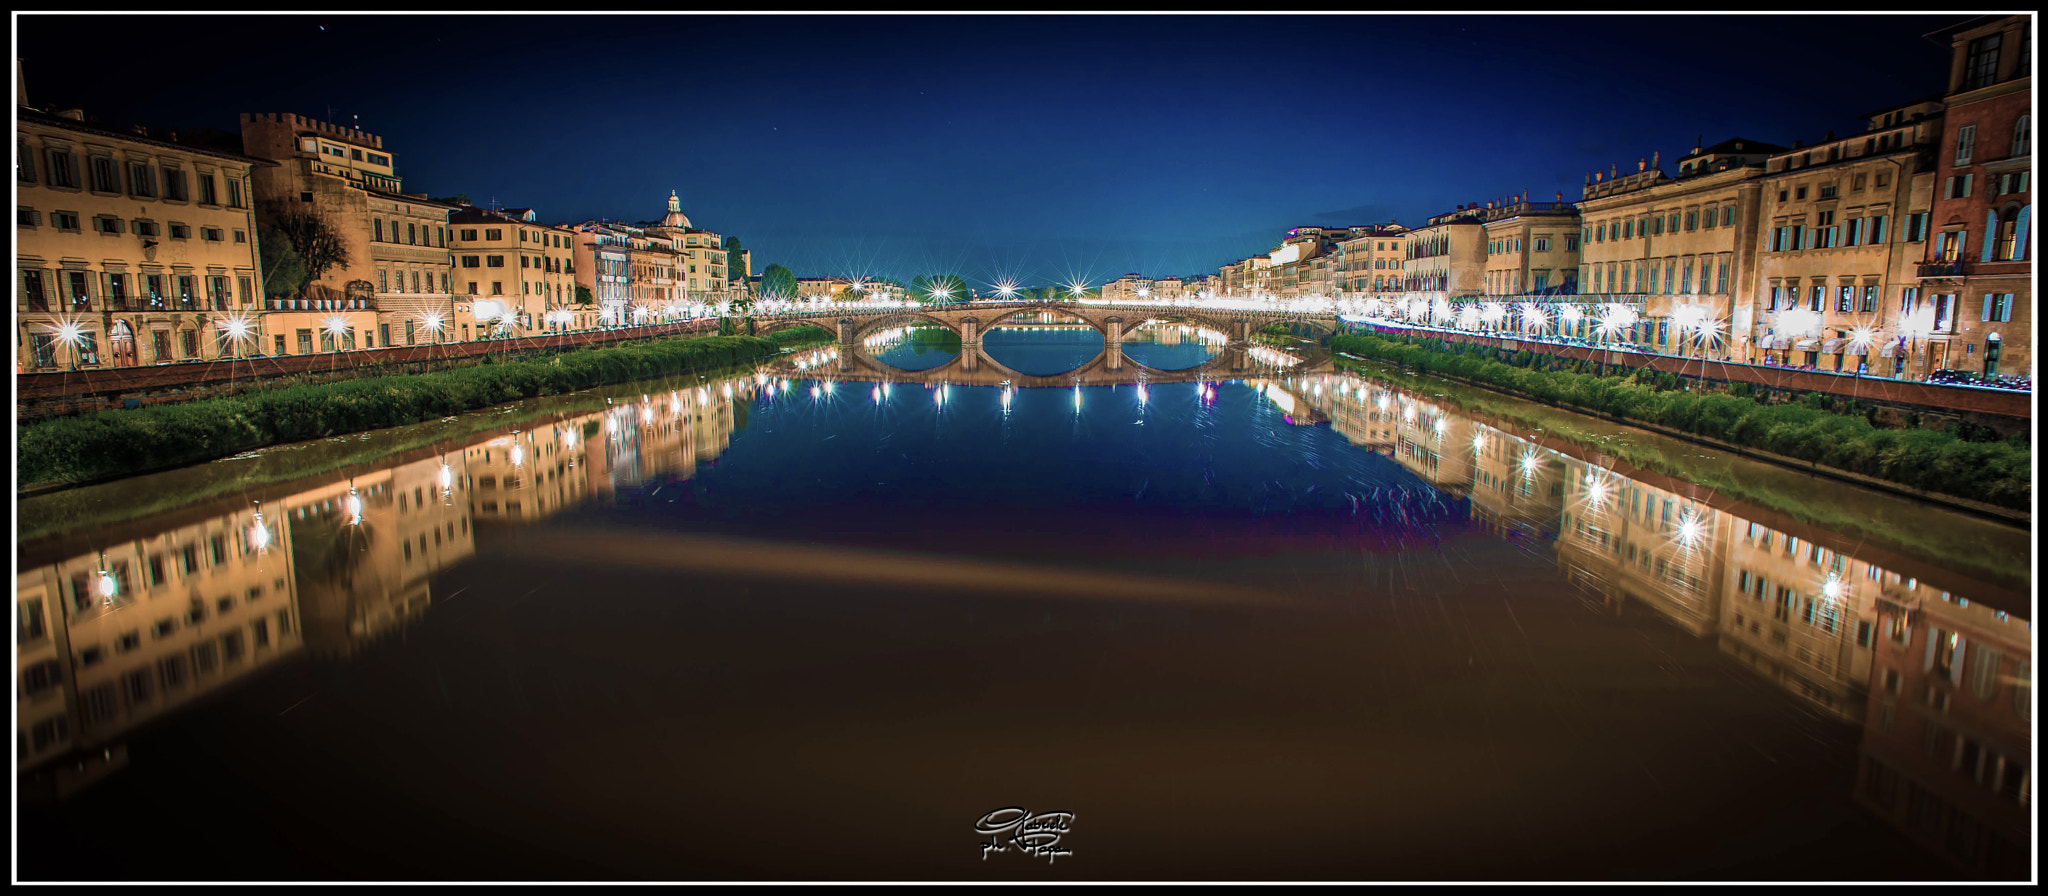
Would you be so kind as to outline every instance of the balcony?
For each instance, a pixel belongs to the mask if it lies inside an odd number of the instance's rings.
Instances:
[[[1942,278],[1955,278],[1967,276],[1968,272],[1968,263],[1960,259],[1918,264],[1917,277],[1921,279]]]

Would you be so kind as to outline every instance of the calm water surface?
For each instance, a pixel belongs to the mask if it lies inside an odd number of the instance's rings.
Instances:
[[[1845,508],[1893,502],[2009,561],[2009,576],[1954,571],[1905,546],[1840,533],[1444,399],[1445,387],[1305,367],[1196,381],[1027,389],[920,382],[961,352],[905,333],[862,349],[897,375],[825,374],[832,348],[735,378],[681,380],[577,397],[498,426],[488,415],[371,436],[333,473],[292,478],[293,461],[351,447],[291,449],[19,503],[25,533],[40,514],[92,521],[21,545],[19,876],[25,880],[2024,880],[2031,860],[2031,587],[2026,533],[1869,493],[1835,492]],[[1104,352],[1092,330],[988,332],[985,354],[1026,375],[1075,371]],[[1196,368],[1223,350],[1193,331],[1154,327],[1123,356],[1157,372]],[[1015,806],[1064,824],[1051,853],[1037,855],[976,823]],[[189,504],[123,517],[144,496],[190,494]]]

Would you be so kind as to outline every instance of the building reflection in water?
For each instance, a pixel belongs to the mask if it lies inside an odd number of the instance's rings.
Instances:
[[[1290,400],[1312,406],[1353,443],[1386,454],[1447,493],[1471,497],[1473,519],[1553,544],[1565,576],[1598,594],[1618,613],[1627,603],[1649,608],[1821,712],[1863,728],[1855,802],[1972,876],[2026,878],[2030,857],[2031,623],[1972,600],[1949,587],[1984,587],[1936,567],[1602,456],[1475,419],[1405,389],[1344,374],[1282,379]],[[2025,606],[2025,595],[1999,595],[2010,606]]]
[[[641,477],[670,472],[686,476],[728,447],[734,428],[736,403],[750,402],[766,379],[748,376],[645,397],[639,401],[480,438],[471,444],[308,486],[278,500],[20,571],[17,578],[18,754],[24,793],[43,797],[67,795],[123,765],[127,734],[297,654],[345,658],[421,617],[431,605],[430,578],[437,571],[475,554],[474,522],[534,520]]]
[[[1987,587],[1939,568],[1602,455],[1476,417],[1415,391],[1351,375],[1278,370],[1243,382],[1298,424],[1326,424],[1358,446],[1386,455],[1448,495],[1469,499],[1472,519],[1534,550],[1554,550],[1561,571],[1614,608],[1648,607],[1811,707],[1863,730],[1854,800],[1907,836],[1974,875],[2024,878],[2030,856],[2031,622],[1974,601],[1964,592]],[[292,655],[346,656],[418,619],[431,606],[430,576],[474,554],[477,524],[529,522],[658,474],[686,478],[726,449],[754,399],[811,387],[759,373],[641,396],[597,411],[533,423],[305,487],[284,498],[117,544],[77,546],[68,558],[18,574],[18,747],[25,791],[66,793],[119,766],[126,734]],[[836,347],[796,355],[793,371],[833,366]],[[1994,603],[2024,607],[2024,596],[1998,594]]]

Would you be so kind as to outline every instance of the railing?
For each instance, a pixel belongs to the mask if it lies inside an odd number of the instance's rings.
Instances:
[[[1924,278],[1955,277],[1965,276],[1968,271],[1967,262],[1958,258],[1957,260],[1918,264],[1917,277]]]

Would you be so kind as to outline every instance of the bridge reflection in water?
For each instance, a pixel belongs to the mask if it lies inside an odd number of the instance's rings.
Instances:
[[[764,365],[761,369],[767,376],[817,378],[885,383],[947,384],[969,386],[1058,387],[1134,385],[1140,383],[1204,382],[1288,373],[1298,375],[1329,373],[1336,369],[1327,349],[1288,351],[1257,345],[1225,345],[1208,360],[1188,368],[1168,370],[1153,368],[1130,359],[1119,344],[1106,344],[1098,354],[1072,371],[1052,375],[1027,374],[1008,367],[987,354],[979,343],[963,345],[959,354],[947,362],[920,370],[908,370],[883,363],[865,346],[829,346],[805,351]]]
[[[1546,557],[1606,611],[1651,610],[1829,718],[1862,727],[1854,802],[1970,876],[2025,877],[2030,856],[2031,634],[2028,591],[1820,526],[1521,427],[1465,412],[1428,394],[1335,371],[1328,357],[1239,345],[1194,369],[1162,372],[1132,362],[1111,345],[1081,369],[1052,377],[1017,374],[975,350],[925,372],[894,369],[838,345],[796,354],[744,376],[648,394],[595,411],[564,415],[285,485],[276,497],[186,508],[22,547],[17,588],[21,758],[24,792],[61,797],[118,767],[129,733],[189,711],[206,696],[269,673],[299,654],[346,659],[431,612],[430,576],[478,555],[476,529],[524,526],[656,476],[686,480],[732,445],[743,407],[802,398],[797,380],[1042,388],[1240,380],[1296,424],[1326,425],[1357,446],[1388,457],[1470,511],[1469,518]],[[938,568],[908,562],[872,571],[880,581],[978,581],[1020,575],[1006,566]],[[1147,579],[1106,579],[1117,593],[1170,602],[1178,596]],[[769,548],[709,541],[676,557],[732,564],[734,551]],[[805,575],[804,564],[776,557],[744,565],[750,576]],[[823,570],[846,567],[843,556],[821,549],[799,559]],[[1031,586],[1102,592],[1101,581],[1075,577]],[[1203,600],[1256,602],[1220,585]],[[636,548],[590,535],[592,551]]]

